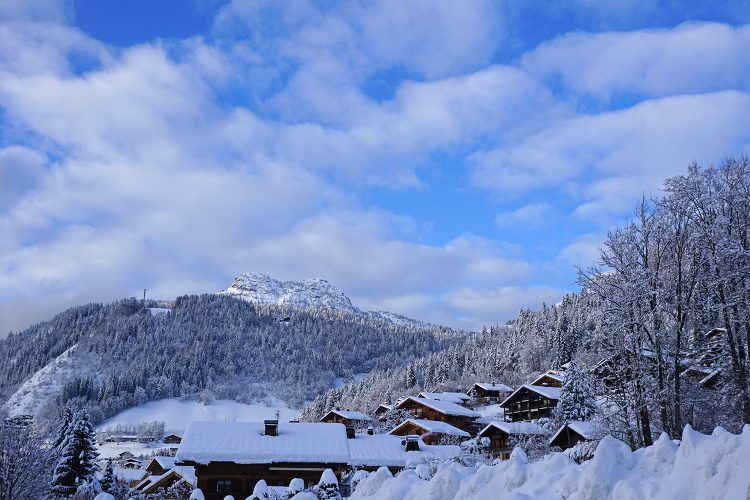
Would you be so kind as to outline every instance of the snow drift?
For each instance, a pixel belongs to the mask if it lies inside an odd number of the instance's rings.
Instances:
[[[406,470],[394,477],[383,467],[359,483],[351,499],[386,500],[408,498],[412,500],[475,499],[512,499],[516,500],[551,499],[598,500],[608,498],[620,500],[638,500],[646,498],[671,499],[750,499],[750,425],[746,425],[740,435],[734,435],[719,427],[709,436],[696,432],[689,425],[685,428],[681,441],[676,443],[663,434],[654,445],[632,452],[627,445],[611,437],[604,438],[599,444],[592,459],[579,465],[563,453],[556,453],[530,464],[524,452],[519,449],[514,450],[510,459],[496,465],[468,468],[452,463],[444,464],[430,480],[421,479],[416,470]]]

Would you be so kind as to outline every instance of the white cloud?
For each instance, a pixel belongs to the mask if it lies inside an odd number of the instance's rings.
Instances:
[[[571,33],[546,43],[523,57],[522,67],[531,73],[545,79],[559,80],[575,93],[592,95],[597,98],[608,99],[623,94],[654,96],[664,96],[716,91],[729,89],[748,88],[747,74],[750,70],[750,53],[746,50],[750,43],[750,25],[735,27],[714,23],[686,23],[670,29],[596,33]]]
[[[536,189],[555,187],[581,201],[575,214],[609,221],[606,216],[620,215],[643,195],[653,195],[666,177],[684,172],[690,162],[709,163],[726,155],[745,151],[750,143],[750,131],[743,125],[750,110],[750,95],[732,90],[717,93],[656,99],[644,102],[622,111],[580,116],[560,122],[513,145],[475,154],[475,183],[518,196]]]
[[[498,214],[495,219],[496,225],[500,227],[507,227],[521,225],[534,227],[539,225],[549,218],[552,212],[552,204],[545,202],[538,202],[524,205],[516,209],[506,212]]]

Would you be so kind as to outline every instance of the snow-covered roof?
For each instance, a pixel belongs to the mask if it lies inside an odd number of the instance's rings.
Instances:
[[[356,411],[333,409],[328,412],[323,418],[326,418],[328,414],[333,413],[343,418],[351,420],[364,421],[371,421],[372,419],[370,416],[364,413]]]
[[[517,389],[502,402],[499,406],[503,406],[510,400],[520,391],[525,388],[530,391],[534,392],[550,399],[560,400],[561,389],[556,387],[539,386],[531,385],[523,385]]]
[[[144,476],[148,474],[146,470],[140,469],[136,469],[120,467],[113,467],[113,472],[116,477],[128,482],[134,481],[138,481],[143,480]]]
[[[561,433],[567,426],[569,428],[586,439],[591,439],[594,434],[594,428],[592,422],[582,421],[571,421],[560,427],[551,438],[550,442],[554,441]]]
[[[402,442],[403,437],[387,434],[361,435],[349,441],[350,465],[362,467],[378,467],[382,466],[403,467],[410,463],[415,463],[425,455],[432,456],[442,459],[446,459],[458,455],[461,447],[453,445],[426,445],[420,441],[420,451],[405,451]]]
[[[445,422],[420,419],[407,419],[388,433],[392,434],[402,427],[408,424],[412,424],[420,427],[430,433],[443,434],[465,437],[470,437],[469,433]]]
[[[346,430],[344,424],[316,423],[295,423],[279,422],[277,436],[264,436],[264,424],[253,422],[193,422],[188,426],[177,453],[176,460],[200,463],[218,462],[222,461],[247,464],[286,462],[345,463],[349,460]]]
[[[197,481],[195,473],[195,468],[191,466],[176,466],[167,471],[163,474],[159,475],[153,475],[146,478],[134,486],[134,490],[140,491],[144,493],[151,493],[156,490],[159,484],[160,483],[171,476],[175,476],[176,482],[186,482],[194,487],[197,485]]]
[[[514,390],[505,384],[497,383],[486,383],[478,382],[473,385],[487,391],[511,392]]]
[[[456,392],[419,392],[418,397],[429,399],[453,402],[459,404],[466,401],[470,401],[472,399],[464,393]]]
[[[548,371],[540,375],[530,383],[533,385],[537,383],[541,380],[546,377],[551,378],[557,381],[565,383],[565,376],[564,372],[561,372],[553,370],[548,370]]]
[[[463,416],[477,418],[481,416],[478,412],[449,401],[445,401],[414,397],[408,397],[397,406],[400,408],[409,401],[412,401],[425,406],[426,406],[442,414],[456,416]]]
[[[505,422],[493,421],[480,431],[479,436],[483,435],[489,428],[495,428],[511,435],[549,435],[551,432],[534,423],[528,422]]]
[[[167,470],[175,467],[176,463],[176,458],[168,456],[153,456],[152,460],[157,462],[161,468]],[[147,466],[150,465],[151,461]]]

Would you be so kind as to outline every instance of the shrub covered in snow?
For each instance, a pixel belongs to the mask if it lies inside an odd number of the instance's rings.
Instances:
[[[651,446],[633,452],[626,444],[608,436],[600,441],[591,460],[578,464],[563,453],[554,453],[531,464],[521,449],[514,450],[510,459],[491,466],[465,467],[457,463],[447,463],[427,482],[414,470],[406,470],[394,477],[384,467],[362,481],[351,496],[352,500],[393,500],[407,498],[414,500],[473,500],[505,498],[522,498],[596,500],[611,498],[622,500],[638,500],[646,498],[691,499],[719,498],[726,499],[745,499],[750,488],[750,477],[747,473],[750,462],[750,426],[746,424],[741,435],[733,435],[719,427],[709,436],[698,433],[689,426],[684,429],[681,444],[675,444],[665,433]]]

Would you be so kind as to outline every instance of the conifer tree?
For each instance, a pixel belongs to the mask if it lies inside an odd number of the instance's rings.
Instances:
[[[73,413],[70,407],[65,407],[60,424],[57,431],[57,436],[52,448],[62,450],[64,442],[70,429],[70,426],[73,419]]]
[[[107,460],[104,474],[100,482],[102,491],[109,493],[113,493],[115,486],[115,480],[113,467],[111,458]]]
[[[56,495],[67,496],[73,495],[81,484],[93,479],[97,468],[96,460],[98,453],[95,447],[95,436],[93,428],[89,421],[88,414],[84,411],[79,415],[78,419],[69,426],[69,431],[65,437],[64,444],[51,481],[51,492]]]
[[[595,397],[595,393],[593,380],[587,372],[580,370],[576,363],[572,361],[569,368],[566,372],[566,379],[561,391],[560,399],[557,414],[559,420],[563,422],[589,420],[596,414]]]

